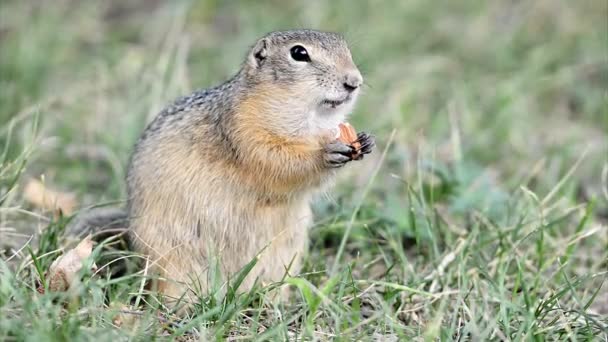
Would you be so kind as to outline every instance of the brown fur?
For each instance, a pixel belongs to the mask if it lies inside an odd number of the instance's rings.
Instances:
[[[205,292],[209,285],[210,258],[220,260],[220,271],[225,276],[236,272],[261,252],[260,260],[243,285],[247,290],[256,278],[266,282],[278,281],[287,273],[286,267],[291,264],[291,274],[297,274],[307,245],[307,229],[312,221],[309,203],[312,194],[331,173],[323,167],[323,143],[330,139],[326,136],[298,138],[283,137],[272,134],[259,124],[260,112],[268,111],[259,100],[260,93],[254,93],[236,110],[234,131],[241,160],[233,161],[198,153],[210,149],[204,142],[188,146],[188,142],[176,136],[169,136],[145,147],[146,164],[158,165],[155,170],[140,170],[138,182],[155,185],[141,188],[138,205],[131,208],[131,227],[135,235],[134,242],[138,250],[158,260],[154,270],[173,281],[161,282],[160,289],[167,295],[178,299],[193,282]],[[200,126],[197,135],[203,136],[209,134],[209,130]]]
[[[335,140],[335,134],[327,128],[336,127],[353,105],[357,92],[348,93],[343,84],[347,81],[361,81],[361,77],[342,38],[336,34],[305,30],[272,33],[260,39],[249,54],[240,72],[231,80],[215,88],[198,92],[178,101],[161,112],[148,127],[137,144],[131,159],[128,175],[128,218],[131,231],[131,242],[135,250],[149,256],[150,270],[161,276],[156,288],[170,298],[177,299],[185,293],[186,302],[193,302],[195,293],[206,293],[212,284],[216,264],[224,282],[254,258],[259,257],[258,263],[242,285],[241,290],[248,290],[256,279],[267,283],[281,280],[286,273],[298,274],[307,246],[307,230],[313,221],[310,204],[313,194],[332,178],[336,167],[328,164],[328,144]],[[293,44],[305,44],[315,59],[310,63],[299,62],[288,57]],[[352,95],[340,106],[331,106],[322,100],[341,98]]]

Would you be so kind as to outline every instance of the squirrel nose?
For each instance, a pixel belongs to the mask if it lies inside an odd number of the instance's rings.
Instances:
[[[354,71],[354,72],[347,73],[344,78],[343,86],[348,92],[352,92],[357,89],[361,85],[363,80],[361,75],[358,71]]]

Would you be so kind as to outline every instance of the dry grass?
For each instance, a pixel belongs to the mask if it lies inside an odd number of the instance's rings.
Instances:
[[[608,34],[606,1],[456,2],[396,1],[392,3],[297,1],[282,2],[134,1],[62,2],[5,1],[0,4],[0,245],[0,340],[125,339],[151,337],[252,339],[435,340],[606,340],[608,305],[607,277],[608,163]],[[125,200],[124,169],[133,144],[147,122],[168,102],[195,89],[219,83],[236,71],[249,45],[263,32],[290,27],[309,27],[344,32],[368,84],[351,121],[378,136],[379,150],[358,167],[345,170],[335,191],[315,204],[317,222],[311,233],[311,249],[303,275],[285,280],[296,290],[292,304],[280,306],[266,297],[272,286],[239,296],[204,295],[194,317],[178,321],[151,296],[141,297],[142,272],[117,279],[84,276],[85,282],[71,295],[37,294],[37,276],[60,254],[62,229],[69,217],[57,217],[24,201],[26,180],[44,175],[44,184],[77,195],[81,207]],[[127,305],[138,297],[138,306]]]

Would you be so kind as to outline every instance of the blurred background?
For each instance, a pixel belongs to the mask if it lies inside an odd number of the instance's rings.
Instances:
[[[0,178],[4,208],[36,209],[23,198],[20,185],[43,174],[46,185],[75,196],[76,208],[125,199],[125,169],[132,146],[148,122],[171,100],[194,90],[218,84],[235,73],[255,39],[273,30],[305,27],[340,32],[348,39],[355,60],[364,74],[366,86],[351,120],[355,127],[377,135],[379,149],[363,163],[344,172],[337,188],[316,205],[318,223],[313,233],[320,254],[331,255],[345,228],[344,221],[360,202],[351,248],[364,248],[370,239],[404,241],[397,247],[402,252],[412,246],[431,259],[448,250],[457,237],[466,233],[477,214],[488,220],[481,233],[515,224],[522,214],[538,210],[533,198],[546,200],[548,217],[562,215],[581,203],[596,201],[590,221],[604,230],[608,214],[606,189],[608,144],[608,2],[601,0],[563,1],[548,0],[526,1],[235,1],[29,1],[3,0],[0,4],[0,142],[3,166]],[[4,209],[3,225],[12,229],[39,229],[45,223],[31,214]],[[585,248],[587,256],[605,258],[606,230]],[[548,243],[558,246],[577,225],[570,222],[553,231]],[[600,263],[580,261],[586,270],[602,268]],[[412,219],[407,208],[421,209]],[[437,221],[450,223],[439,229]]]
[[[38,121],[38,140],[30,158],[31,174],[45,173],[48,180],[83,194],[95,192],[93,201],[124,196],[124,169],[131,147],[145,125],[168,101],[197,89],[218,84],[237,71],[250,45],[260,36],[271,30],[305,27],[340,32],[348,38],[355,59],[365,75],[366,88],[352,119],[356,127],[376,133],[382,150],[392,129],[397,129],[389,163],[391,171],[402,176],[420,152],[445,165],[458,160],[483,169],[488,182],[527,181],[541,192],[551,189],[584,151],[588,153],[575,175],[580,181],[572,183],[570,191],[586,196],[599,193],[601,165],[606,159],[607,103],[607,1],[439,1],[371,1],[354,3],[349,1],[148,1],[2,1],[0,24],[0,122],[3,128],[1,146],[9,146],[9,155],[15,156],[33,141],[26,135],[34,116]],[[5,131],[12,126],[10,138]]]

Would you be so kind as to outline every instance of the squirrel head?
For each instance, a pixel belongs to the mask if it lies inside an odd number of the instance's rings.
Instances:
[[[264,107],[263,115],[270,116],[265,120],[276,133],[293,136],[316,134],[324,130],[335,129],[352,109],[363,82],[362,75],[354,63],[346,42],[340,34],[311,30],[290,30],[270,33],[259,39],[251,49],[243,66],[242,70],[254,94]]]

